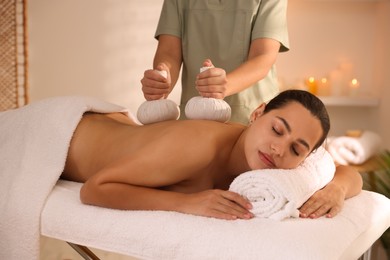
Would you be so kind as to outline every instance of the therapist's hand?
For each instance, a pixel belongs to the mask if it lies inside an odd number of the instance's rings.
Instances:
[[[317,218],[325,215],[325,216],[329,218],[333,217],[338,214],[341,210],[343,206],[345,198],[345,191],[339,186],[331,182],[327,186],[313,194],[302,206],[300,209],[300,217],[305,218]]]
[[[157,66],[156,70],[151,69],[144,72],[144,76],[141,80],[142,88],[143,93],[146,100],[157,100],[162,98],[166,98],[169,94],[171,90],[171,79],[169,69],[163,62]],[[161,75],[157,70],[163,70],[167,71],[167,78]]]
[[[211,67],[211,68],[198,74],[195,84],[198,91],[201,96],[205,97],[209,97],[221,99],[225,98],[227,95],[227,89],[228,83],[226,73],[224,69],[220,68],[215,68],[210,60],[206,59],[201,66],[206,67]]]

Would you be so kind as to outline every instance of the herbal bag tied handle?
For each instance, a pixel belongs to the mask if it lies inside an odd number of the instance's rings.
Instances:
[[[174,101],[167,99],[162,98],[158,100],[147,101],[143,102],[138,109],[137,113],[137,117],[139,121],[143,124],[151,124],[157,122],[171,120],[177,120],[180,115],[180,110],[178,106]],[[163,77],[167,78],[167,71],[158,71]]]
[[[211,98],[205,97],[197,96],[190,99],[187,103],[185,109],[185,114],[188,119],[200,119],[217,121],[221,122],[225,122],[229,120],[231,116],[231,108],[227,102],[222,99]],[[199,70],[202,72],[210,68],[211,67],[203,67]]]

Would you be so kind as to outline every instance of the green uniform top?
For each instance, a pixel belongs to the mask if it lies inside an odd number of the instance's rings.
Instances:
[[[289,47],[286,15],[287,7],[287,0],[165,0],[162,9],[155,37],[164,34],[176,36],[181,39],[183,59],[182,76],[181,114],[183,115],[185,105],[189,99],[200,95],[195,88],[195,80],[204,60],[209,57],[215,66],[222,68],[228,73],[247,60],[251,41],[260,38],[273,38],[281,43],[280,51],[287,51]],[[274,65],[266,77],[252,86],[239,93],[229,96],[224,99],[232,107],[232,116],[231,121],[240,122],[246,124],[250,114],[260,103],[268,101],[279,92]]]

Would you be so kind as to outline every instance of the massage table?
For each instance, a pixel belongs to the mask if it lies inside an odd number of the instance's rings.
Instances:
[[[228,221],[182,214],[174,212],[152,211],[127,211],[115,210],[84,205],[79,201],[79,191],[82,184],[67,181],[59,180],[50,194],[41,215],[41,234],[48,237],[66,241],[79,249],[84,249],[80,245],[144,259],[301,259],[343,259],[348,260],[357,259],[366,253],[366,258],[370,253],[370,247],[390,225],[390,200],[377,193],[366,191],[346,201],[342,212],[333,218],[305,219],[294,218],[281,221],[257,218],[250,220],[242,220]]]
[[[316,219],[288,218],[281,220],[269,218],[254,218],[250,220],[238,220],[230,221],[165,211],[131,211],[110,209],[81,204],[79,197],[81,184],[60,179],[65,163],[68,147],[74,131],[86,110],[101,113],[119,112],[128,113],[123,107],[86,97],[60,97],[34,103],[16,110],[0,113],[0,142],[2,146],[0,155],[0,259],[39,259],[39,240],[41,235],[65,241],[81,252],[88,260],[89,247],[131,256],[142,259],[271,259],[357,259],[363,255],[369,258],[369,248],[390,225],[390,199],[374,192],[363,191],[358,195],[345,201],[342,211],[332,219],[323,217]]]

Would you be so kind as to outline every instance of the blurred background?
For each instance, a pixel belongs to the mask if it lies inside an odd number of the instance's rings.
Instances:
[[[152,68],[152,63],[157,44],[154,36],[163,0],[36,0],[32,1],[14,0],[18,5],[17,10],[22,16],[16,18],[16,23],[23,24],[22,28],[17,27],[17,36],[5,34],[12,19],[5,10],[11,1],[1,0],[0,17],[1,26],[0,87],[1,91],[0,104],[9,94],[7,88],[10,84],[6,76],[10,72],[19,74],[16,86],[24,85],[17,95],[23,95],[18,106],[53,96],[74,95],[92,96],[127,107],[134,113],[144,100],[140,83],[144,70]],[[293,88],[306,89],[319,96],[327,106],[332,122],[331,137],[340,137],[352,132],[370,132],[379,136],[382,150],[390,150],[390,116],[390,70],[390,0],[290,0],[288,8],[288,21],[291,51],[279,55],[277,63],[278,76],[281,90]],[[79,259],[76,253],[64,242],[42,238],[42,259]],[[390,154],[387,152],[388,166],[383,170],[370,163],[358,168],[361,173],[369,177],[366,183],[377,185],[372,180],[373,173],[385,173],[388,196],[390,196]],[[105,259],[133,259],[113,254],[96,251]],[[179,103],[181,88],[177,86],[169,98]],[[25,43],[22,47],[10,48],[6,44],[13,44],[18,41]],[[386,259],[385,255],[376,250],[374,259]],[[6,53],[13,55],[17,53],[17,61],[10,61]],[[2,66],[6,63],[12,63],[11,69]],[[386,233],[390,242],[390,232]]]
[[[93,96],[128,107],[134,113],[144,100],[139,84],[145,70],[151,68],[157,41],[153,38],[163,0],[117,0],[113,1],[103,0],[66,0],[35,0],[28,3],[29,94],[31,101],[57,95],[84,95]],[[390,53],[387,48],[390,43],[390,2],[386,0],[294,0],[289,2],[288,17],[291,51],[279,55],[277,66],[281,89],[307,87],[306,81],[311,78],[317,83],[317,94],[323,96],[332,118],[332,126],[331,135],[341,135],[351,129],[370,130],[380,134],[386,147],[390,148],[390,137],[387,133],[390,126],[390,119],[386,111],[390,111],[390,74],[387,70],[390,66]],[[180,92],[178,86],[171,95],[171,99],[179,101]],[[327,80],[326,84],[320,83],[323,79]],[[356,85],[352,84],[352,79],[356,79]]]

